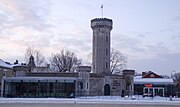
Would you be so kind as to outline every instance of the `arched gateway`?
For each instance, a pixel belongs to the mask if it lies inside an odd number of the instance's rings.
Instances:
[[[110,85],[109,84],[105,84],[104,89],[104,95],[110,95]]]

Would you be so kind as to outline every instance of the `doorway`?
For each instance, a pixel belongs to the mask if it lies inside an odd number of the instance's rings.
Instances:
[[[105,84],[104,89],[104,95],[106,96],[110,95],[110,85],[109,84]]]

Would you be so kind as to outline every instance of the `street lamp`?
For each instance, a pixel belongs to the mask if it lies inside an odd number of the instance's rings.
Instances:
[[[171,72],[171,77],[173,80],[173,72],[175,72],[175,70],[174,70],[172,71]]]
[[[171,78],[173,81],[174,83],[173,72],[175,73],[175,70],[174,70],[172,71],[171,72]],[[172,88],[173,88],[171,85],[171,97],[173,93],[172,94],[173,90]]]

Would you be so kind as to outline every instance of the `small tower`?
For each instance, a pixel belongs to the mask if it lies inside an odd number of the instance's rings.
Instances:
[[[34,57],[31,55],[29,59],[29,61],[28,66],[31,67],[36,67],[34,60]]]
[[[96,18],[92,20],[91,21],[91,27],[93,31],[93,49],[92,64],[93,62],[92,69],[93,67],[92,71],[93,73],[102,74],[111,74],[110,69],[110,47],[111,39],[110,34],[112,29],[112,25],[113,23],[111,19],[103,18]]]

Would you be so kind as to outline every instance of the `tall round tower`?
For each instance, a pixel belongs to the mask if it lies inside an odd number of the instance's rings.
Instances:
[[[93,31],[93,52],[92,61],[93,65],[92,66],[93,70],[92,68],[93,73],[102,74],[111,74],[110,67],[110,45],[111,41],[110,43],[111,38],[110,37],[110,33],[112,29],[112,25],[113,23],[111,19],[103,18],[96,18],[92,20],[91,21],[91,27]]]

